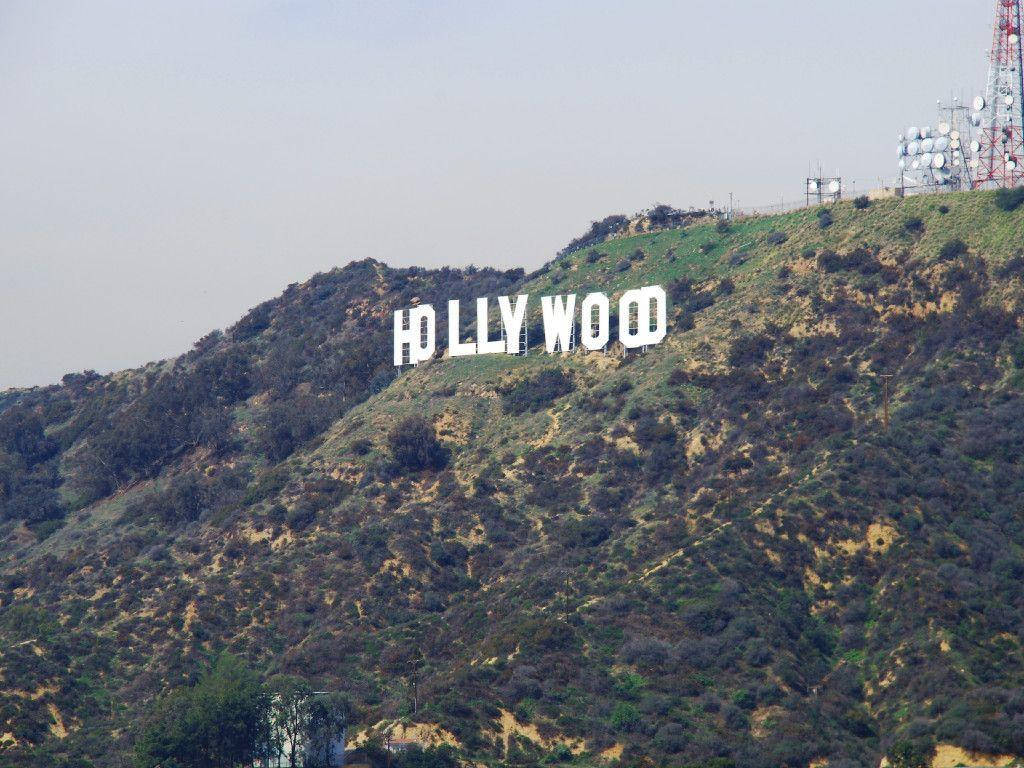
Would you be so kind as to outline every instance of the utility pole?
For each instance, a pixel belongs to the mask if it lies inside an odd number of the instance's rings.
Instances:
[[[883,381],[883,397],[884,401],[883,422],[885,431],[888,432],[890,427],[890,413],[889,390],[889,382],[894,376],[890,374],[883,374],[881,377]]]

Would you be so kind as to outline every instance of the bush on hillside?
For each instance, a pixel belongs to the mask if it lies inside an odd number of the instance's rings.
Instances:
[[[968,253],[968,248],[962,239],[954,239],[945,243],[940,250],[939,256],[941,260],[953,260]]]
[[[732,343],[728,357],[729,364],[734,367],[753,365],[762,361],[774,345],[774,339],[764,334],[760,334],[738,338]]]
[[[674,227],[678,227],[684,225],[688,217],[687,213],[664,204],[658,204],[648,213],[648,218],[651,228],[657,228],[661,229]]]
[[[866,209],[871,206],[871,201],[865,194],[854,199],[853,203],[855,208],[858,210],[862,210]]]
[[[600,221],[592,222],[590,229],[587,233],[573,240],[558,253],[562,256],[584,248],[592,246],[603,241],[613,235],[625,231],[630,221],[625,215],[610,215]]]
[[[882,265],[877,259],[871,250],[864,248],[856,248],[845,254],[838,254],[829,250],[822,251],[817,257],[818,267],[825,272],[832,273],[846,270],[859,272],[865,275],[876,274],[882,270]]]
[[[571,392],[574,387],[572,379],[566,372],[558,368],[550,368],[542,371],[533,377],[522,379],[500,390],[504,412],[514,415],[542,410],[547,407],[555,400]]]
[[[903,226],[905,231],[911,234],[915,234],[915,235],[923,233],[925,228],[923,220],[919,217],[911,217],[906,220]]]
[[[1004,279],[1019,275],[1024,275],[1024,253],[1017,253],[996,269],[997,276]]]
[[[1010,189],[1001,189],[996,192],[995,197],[995,203],[998,208],[1003,211],[1010,212],[1014,211],[1024,203],[1024,186]]]
[[[448,450],[437,438],[433,425],[421,416],[412,416],[403,420],[392,429],[388,436],[388,444],[393,460],[398,467],[407,471],[416,472],[426,470],[441,470],[447,465],[450,455]]]

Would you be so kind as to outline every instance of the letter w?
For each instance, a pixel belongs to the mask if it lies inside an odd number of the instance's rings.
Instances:
[[[546,349],[548,353],[554,353],[557,347],[561,352],[571,351],[572,328],[574,321],[576,294],[570,294],[566,296],[541,297]]]

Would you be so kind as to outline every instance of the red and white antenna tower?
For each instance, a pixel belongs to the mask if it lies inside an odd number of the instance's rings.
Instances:
[[[979,128],[974,179],[974,187],[1014,187],[1024,183],[1024,84],[1024,64],[1021,45],[1021,0],[996,0],[996,19],[986,94],[975,99],[973,120]]]

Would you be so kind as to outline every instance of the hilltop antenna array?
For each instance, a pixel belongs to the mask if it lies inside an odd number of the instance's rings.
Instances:
[[[900,179],[899,187],[904,192],[937,191],[943,189],[960,189],[971,185],[972,158],[981,146],[971,138],[971,121],[968,117],[969,110],[954,97],[948,105],[937,102],[939,121],[935,128],[910,126],[904,134],[900,135],[898,148]]]
[[[1021,42],[1021,0],[996,0],[996,16],[987,85],[985,95],[974,98],[972,121],[979,130],[976,162],[972,164],[974,173],[973,187],[1014,187],[1024,182],[1024,70]]]
[[[806,206],[812,205],[812,201],[816,200],[817,204],[838,202],[842,198],[843,188],[843,182],[841,177],[824,177],[819,165],[817,177],[808,176],[805,183]]]

